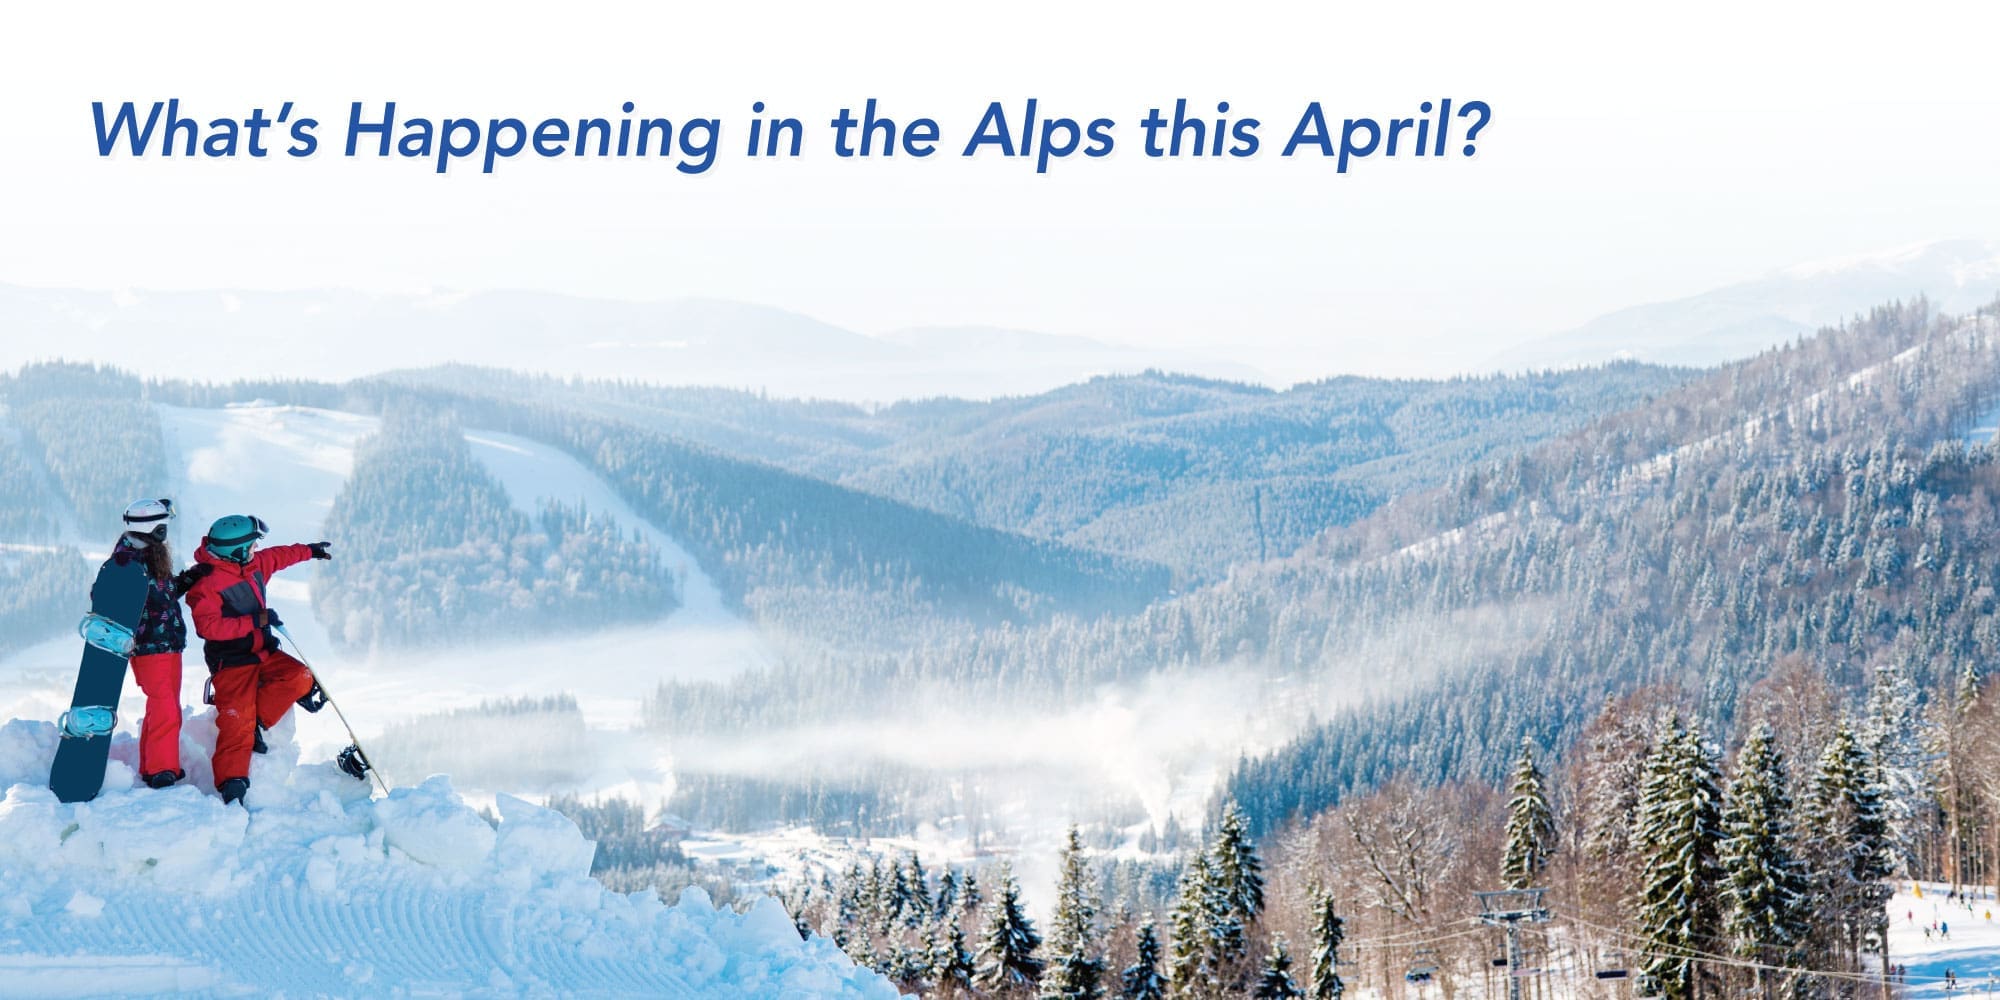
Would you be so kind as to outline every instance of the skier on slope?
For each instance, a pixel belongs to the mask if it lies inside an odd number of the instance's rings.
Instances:
[[[180,597],[211,570],[199,564],[176,576],[166,536],[175,511],[170,498],[134,500],[122,515],[124,530],[106,562],[122,566],[137,562],[143,567],[149,582],[144,608],[134,633],[134,652],[129,662],[133,677],[147,698],[141,727],[139,769],[145,784],[154,789],[169,787],[186,776],[180,766],[182,654],[186,643],[186,628],[179,606]]]
[[[198,634],[204,639],[204,656],[210,672],[218,730],[213,765],[216,787],[225,802],[239,802],[248,790],[250,753],[263,751],[262,731],[278,723],[294,703],[316,712],[324,703],[312,674],[301,662],[281,650],[273,629],[282,623],[266,602],[269,576],[308,559],[331,559],[328,542],[276,546],[258,551],[257,544],[269,528],[255,516],[230,515],[215,521],[194,559],[212,570],[191,588],[187,598]]]

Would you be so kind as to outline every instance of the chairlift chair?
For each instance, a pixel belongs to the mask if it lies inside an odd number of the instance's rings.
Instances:
[[[1623,952],[1612,952],[1606,967],[1595,970],[1595,978],[1602,980],[1615,980],[1629,978],[1630,974],[1627,957]]]
[[[1405,975],[1406,983],[1421,984],[1431,982],[1438,970],[1435,958],[1435,949],[1426,947],[1415,950],[1414,960]]]

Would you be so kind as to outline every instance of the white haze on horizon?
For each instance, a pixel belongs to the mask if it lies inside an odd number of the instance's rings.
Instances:
[[[1288,381],[1342,372],[1399,375],[1455,373],[1510,346],[1636,303],[1670,301],[1797,263],[1935,238],[2000,233],[2000,134],[1975,125],[1997,109],[1986,68],[2000,8],[1922,1],[1867,17],[1828,16],[1823,4],[1694,2],[1672,15],[1565,0],[1533,13],[1470,1],[1421,6],[1023,3],[1001,18],[928,4],[628,5],[440,2],[415,6],[362,0],[340,17],[238,2],[187,9],[135,4],[94,5],[19,5],[0,34],[0,88],[13,96],[0,148],[18,197],[1,210],[0,280],[34,287],[159,288],[537,289],[612,300],[699,296],[767,303],[867,333],[956,323],[1073,334],[1128,348],[1218,353]],[[646,114],[719,117],[740,129],[753,101],[811,126],[799,160],[728,159],[697,177],[660,163],[513,159],[490,175],[338,154],[348,104],[394,99],[406,115],[530,118],[609,114],[630,99]],[[1120,121],[1118,149],[1101,159],[1071,158],[1038,175],[1032,160],[957,156],[856,160],[832,156],[822,122],[872,96],[891,117],[933,116],[950,138],[964,139],[989,102]],[[170,99],[203,120],[288,101],[328,123],[321,156],[218,161],[97,156],[90,102]],[[1275,154],[1306,102],[1323,101],[1333,117],[1397,118],[1441,97],[1484,100],[1493,110],[1474,157],[1363,162],[1343,175],[1323,160]],[[1266,151],[1245,160],[1147,158],[1138,148],[1137,117],[1182,98],[1204,116],[1221,101],[1262,121]],[[189,52],[229,52],[226,68],[189,60]]]

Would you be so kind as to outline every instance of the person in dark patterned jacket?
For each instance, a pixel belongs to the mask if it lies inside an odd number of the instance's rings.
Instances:
[[[176,576],[166,535],[175,510],[170,499],[142,499],[129,504],[123,515],[124,529],[107,562],[122,565],[138,562],[145,569],[149,583],[146,601],[134,638],[134,654],[128,662],[135,680],[147,698],[140,736],[140,772],[148,787],[165,788],[184,778],[179,756],[179,740],[183,715],[180,700],[182,677],[182,653],[186,644],[186,627],[180,611],[180,597],[210,569],[197,565]]]

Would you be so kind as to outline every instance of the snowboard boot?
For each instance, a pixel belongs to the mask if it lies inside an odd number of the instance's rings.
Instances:
[[[310,690],[296,700],[296,704],[305,711],[309,713],[318,713],[329,701],[315,679]]]
[[[337,766],[345,773],[360,781],[366,781],[368,772],[371,767],[357,745],[350,745],[339,753],[336,759]]]
[[[143,780],[147,787],[154,789],[163,789],[173,785],[185,777],[185,772],[177,769],[156,772],[146,775]]]
[[[242,801],[248,790],[250,784],[247,778],[233,778],[225,781],[217,788],[225,805]]]
[[[269,749],[264,737],[264,729],[261,725],[254,728],[253,745],[252,751],[257,754],[268,754]]]

